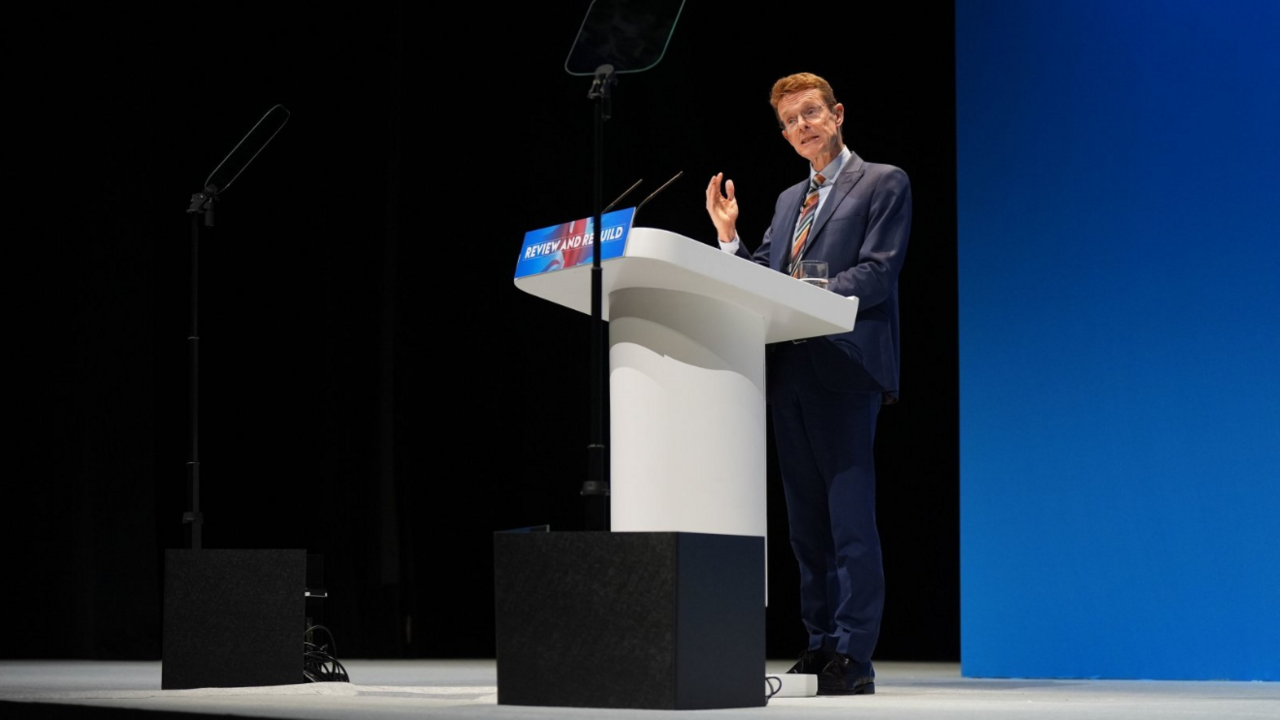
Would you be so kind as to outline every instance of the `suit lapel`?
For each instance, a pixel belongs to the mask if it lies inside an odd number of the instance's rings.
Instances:
[[[851,151],[851,155],[837,177],[835,185],[823,204],[819,215],[815,222],[809,243],[816,246],[822,239],[822,230],[829,219],[844,200],[863,175],[863,162],[859,156]]]

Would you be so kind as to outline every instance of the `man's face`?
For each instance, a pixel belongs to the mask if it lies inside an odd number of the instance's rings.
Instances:
[[[838,154],[842,148],[839,129],[843,122],[843,105],[838,103],[831,109],[824,104],[822,93],[814,88],[783,96],[777,107],[778,116],[783,126],[783,135],[796,151],[819,170]]]

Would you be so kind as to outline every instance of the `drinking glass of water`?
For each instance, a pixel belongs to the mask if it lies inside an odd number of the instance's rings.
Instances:
[[[800,279],[806,283],[824,289],[828,288],[828,263],[824,261],[802,261],[801,268]]]

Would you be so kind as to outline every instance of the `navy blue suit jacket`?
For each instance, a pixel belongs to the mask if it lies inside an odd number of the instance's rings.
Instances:
[[[906,251],[911,222],[912,201],[909,179],[901,169],[888,165],[865,162],[855,153],[846,161],[820,211],[810,235],[804,259],[827,261],[832,292],[859,298],[859,310],[853,331],[826,336],[811,352],[819,376],[832,391],[884,392],[888,403],[897,399],[899,388],[899,316],[897,282]],[[790,257],[790,246],[800,207],[808,188],[808,178],[779,195],[773,218],[760,247],[751,255],[739,244],[738,255],[785,273]],[[861,370],[850,372],[849,359]]]

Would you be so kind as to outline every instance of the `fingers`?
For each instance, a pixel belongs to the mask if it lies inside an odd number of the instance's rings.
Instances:
[[[727,242],[735,236],[734,224],[738,214],[735,198],[734,183],[730,180],[725,182],[723,173],[718,173],[710,178],[706,193],[706,199],[707,210],[722,242]],[[727,193],[727,197],[721,193],[722,182]]]
[[[723,200],[721,192],[721,179],[723,174],[721,173],[712,177],[707,187],[706,194],[707,211],[713,211]]]
[[[721,189],[723,178],[723,173],[718,173],[711,178],[707,188],[707,197],[709,202],[714,199],[717,200],[724,199],[724,195],[721,193]],[[724,184],[727,191],[729,200],[733,200],[733,181],[729,180]]]

